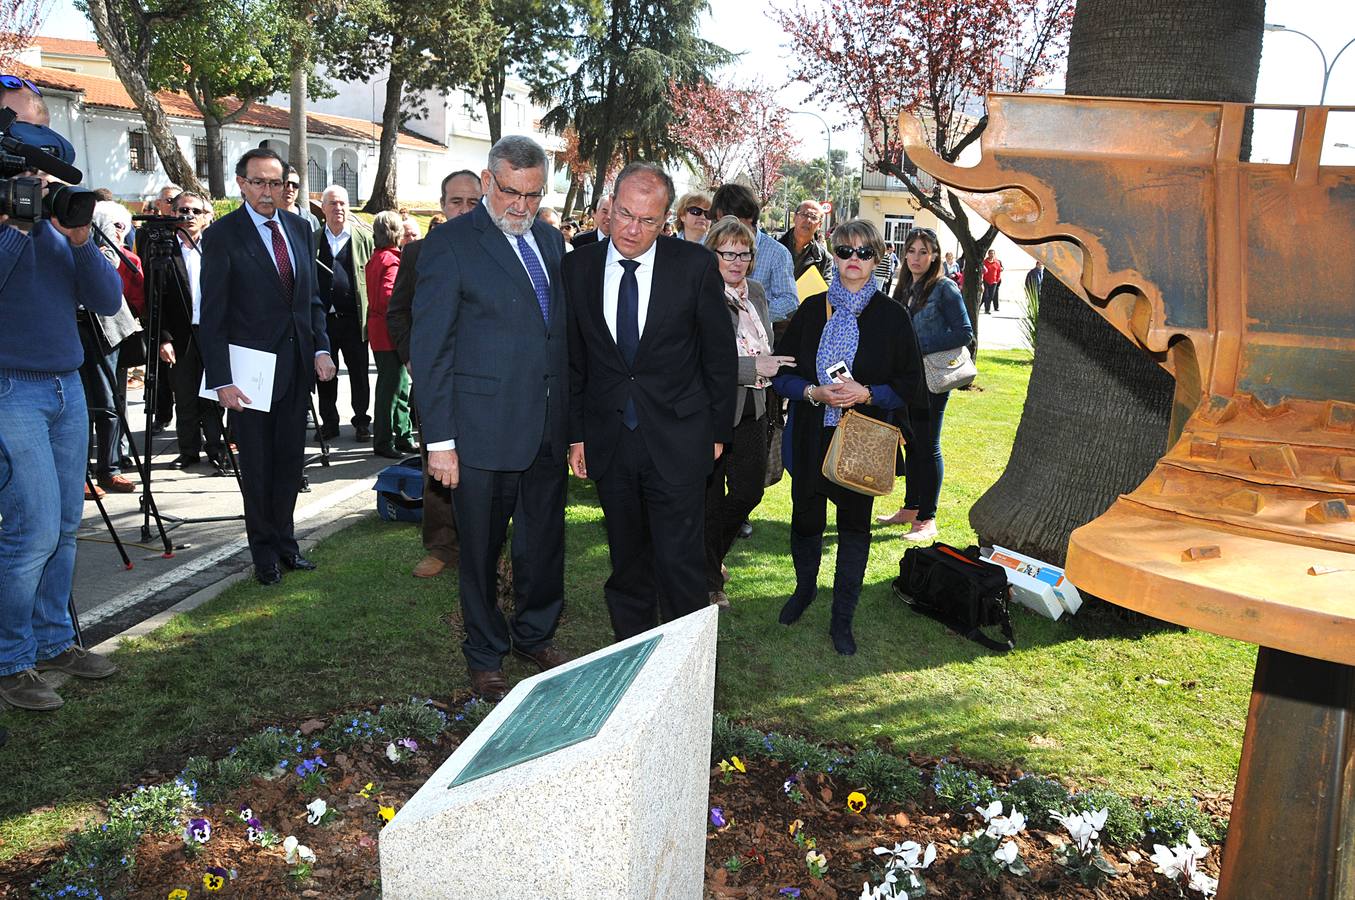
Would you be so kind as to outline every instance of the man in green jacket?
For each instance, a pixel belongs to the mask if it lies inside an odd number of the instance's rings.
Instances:
[[[346,368],[350,382],[355,440],[362,442],[371,440],[369,408],[369,356],[367,338],[367,316],[368,302],[365,269],[374,249],[373,233],[350,212],[348,194],[344,186],[332,185],[322,193],[323,224],[316,233],[319,290],[327,315],[326,323],[334,361]],[[338,382],[337,378],[318,385],[321,432],[327,440],[339,436],[339,416],[337,408]]]

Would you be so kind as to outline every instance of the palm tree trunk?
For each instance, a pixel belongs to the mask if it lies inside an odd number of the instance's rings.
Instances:
[[[1163,453],[1171,436],[1173,380],[1059,282],[1046,277],[1039,301],[1039,340],[1022,417],[1006,471],[971,509],[970,521],[983,543],[997,543],[1062,565],[1071,531],[1104,512],[1118,495],[1136,488]],[[1080,0],[1075,13],[1068,58],[1067,94],[1245,102],[1254,99],[1264,21],[1264,0]]]
[[[296,201],[300,209],[309,209],[309,194],[311,187],[308,183],[308,168],[309,156],[306,112],[308,80],[311,63],[306,43],[297,40],[292,47],[289,124],[289,162],[300,179],[300,187]]]

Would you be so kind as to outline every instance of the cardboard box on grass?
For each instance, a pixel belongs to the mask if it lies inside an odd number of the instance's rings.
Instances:
[[[984,558],[1007,569],[1007,576],[1014,598],[1023,605],[1048,618],[1056,621],[1065,611],[1074,615],[1082,604],[1080,594],[1067,578],[1063,569],[997,545],[981,550]]]

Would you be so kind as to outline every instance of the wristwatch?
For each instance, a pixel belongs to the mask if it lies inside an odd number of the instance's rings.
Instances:
[[[814,398],[812,392],[815,386],[816,385],[808,385],[804,391],[804,399],[812,405],[815,406],[821,406],[822,402]]]
[[[866,384],[867,397],[864,405],[874,405],[873,398],[873,392],[870,386]]]

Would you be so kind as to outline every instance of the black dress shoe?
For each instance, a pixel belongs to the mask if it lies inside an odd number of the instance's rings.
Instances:
[[[201,458],[197,453],[191,454],[182,454],[176,458],[172,464],[173,469],[185,469],[199,464]]]
[[[374,454],[378,456],[390,459],[403,459],[405,454],[394,448],[386,447],[384,448],[378,448],[374,449]]]
[[[745,520],[739,527],[738,536],[745,539],[750,538],[753,532],[753,529],[749,521]]]
[[[317,565],[300,554],[281,557],[282,564],[290,570],[297,571],[311,571],[317,569]]]
[[[255,566],[255,579],[261,584],[267,586],[279,584],[282,580],[282,574],[277,564],[266,566]]]
[[[418,452],[418,447],[412,443],[404,442],[397,442],[395,445],[395,450],[404,455],[411,455]]]
[[[372,434],[368,426],[362,425],[354,425],[355,435],[355,440],[359,442],[366,442],[372,440]]]

